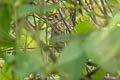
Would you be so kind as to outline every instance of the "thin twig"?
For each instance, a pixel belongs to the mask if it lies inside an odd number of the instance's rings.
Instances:
[[[46,45],[48,45],[48,26],[49,28],[48,19],[48,15],[47,17],[48,14],[46,12],[46,20],[45,18],[46,26]]]
[[[102,13],[104,14],[104,12],[101,7],[97,1],[98,0],[94,0],[96,4],[101,12]]]
[[[107,16],[107,12],[104,1],[105,0],[101,0],[102,8],[103,6],[104,15]]]

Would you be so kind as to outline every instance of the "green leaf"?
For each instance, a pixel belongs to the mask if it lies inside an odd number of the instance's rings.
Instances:
[[[63,42],[73,40],[81,38],[79,39],[84,40],[85,40],[88,35],[89,34],[76,34],[72,35],[68,34],[69,35],[65,35],[53,36],[51,40],[50,39],[50,43]]]
[[[21,4],[27,3],[33,0],[16,0],[21,3],[23,3]]]
[[[0,15],[0,47],[10,47],[14,46],[15,42],[14,43],[14,38],[11,38],[13,37],[9,34],[10,28],[10,22],[11,20],[9,10],[7,6],[8,5],[0,4],[0,12],[1,10]]]
[[[88,33],[90,30],[95,29],[94,25],[90,22],[86,21],[82,22],[79,21],[77,25],[75,27],[75,31],[76,29],[77,33],[81,34],[82,33]]]
[[[12,69],[9,64],[4,62],[3,65],[2,69],[0,71],[0,76],[1,80],[12,80],[12,74],[11,73]],[[8,66],[9,66],[9,67],[8,68]]]
[[[39,12],[43,11],[43,13],[48,12],[54,9],[58,8],[58,6],[56,4],[46,5],[45,6],[33,5],[26,4],[26,5],[19,6],[21,7],[18,9],[18,16],[20,17],[28,15],[34,13],[41,13]]]
[[[63,79],[61,80],[79,80],[83,72],[85,65],[86,61],[86,57],[83,51],[82,47],[82,43],[78,40],[71,42],[63,51],[61,54],[61,56],[58,60],[58,62],[60,66],[60,67],[63,72],[65,76],[61,78]]]
[[[101,69],[97,71],[93,77],[93,80],[104,80],[104,75],[107,73],[102,69]]]
[[[43,8],[44,12],[48,12],[55,9],[59,8],[60,7],[56,4],[51,4],[53,5],[45,5]]]
[[[115,16],[114,16],[110,19],[109,24],[105,27],[108,27],[108,31],[114,30],[114,28],[117,28],[117,24],[119,24],[120,22],[120,11],[116,13]]]
[[[120,54],[119,55],[120,49],[120,38],[119,36],[120,32],[120,28],[117,28],[113,30],[110,32],[106,31],[100,32],[96,32],[91,35],[86,42],[86,52],[89,58],[92,58],[96,63],[97,64],[100,66],[101,66],[105,69],[111,71],[115,71],[120,69],[120,62],[119,64],[120,58],[119,60]]]
[[[112,3],[115,4],[119,3],[119,0],[108,0]]]
[[[35,52],[30,52],[30,54],[28,53],[29,54],[24,54],[20,53],[20,54],[16,56],[16,63],[13,68],[16,72],[18,74],[22,77],[24,77],[28,75],[32,72],[41,73],[39,74],[43,75],[45,71],[45,64],[43,60],[42,62],[41,55]],[[32,54],[33,53],[35,54]]]
[[[26,4],[27,5],[20,6],[20,8],[18,10],[18,16],[21,16],[19,17],[24,16],[25,16],[29,14],[31,14],[35,12],[40,12],[40,6],[38,6]]]
[[[10,29],[10,19],[11,21],[9,11],[6,5],[2,4],[0,4],[0,30],[2,30],[8,33]]]
[[[0,58],[5,58],[5,56],[4,51],[3,53],[1,48],[0,51]]]
[[[92,58],[96,63],[97,64],[100,66],[101,66],[107,70],[115,72],[113,71],[116,71],[120,69],[119,65],[120,67],[120,62],[119,64],[120,58],[119,60],[120,54],[119,55],[120,49],[120,38],[119,36],[120,32],[120,28],[118,27],[117,26],[117,25],[120,21],[120,13],[119,11],[116,15],[111,18],[108,25],[107,26],[107,30],[96,32],[95,32],[89,36],[87,41],[86,42],[86,52],[89,58]]]
[[[15,46],[15,38],[13,37],[9,34],[4,31],[0,30],[0,47],[11,47]]]

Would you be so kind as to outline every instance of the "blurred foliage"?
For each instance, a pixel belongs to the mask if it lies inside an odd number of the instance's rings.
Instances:
[[[0,80],[112,80],[114,77],[114,80],[120,80],[120,54],[119,56],[120,48],[120,42],[119,38],[120,30],[120,0],[0,0]]]

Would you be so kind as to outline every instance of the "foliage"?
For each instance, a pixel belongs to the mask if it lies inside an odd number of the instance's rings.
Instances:
[[[0,0],[0,80],[104,80],[111,80],[115,77],[115,80],[119,80],[120,74],[120,54],[119,56],[120,48],[120,40],[119,36],[120,32],[120,11],[119,13],[120,7],[120,0]]]

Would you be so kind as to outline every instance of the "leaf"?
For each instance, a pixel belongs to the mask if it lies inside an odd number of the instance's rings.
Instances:
[[[110,19],[109,24],[105,27],[108,27],[108,31],[114,30],[114,28],[117,28],[117,25],[120,21],[120,11],[116,13],[115,16],[114,16]]]
[[[21,3],[23,3],[21,4],[27,3],[33,0],[16,0]]]
[[[47,5],[44,6],[34,5],[25,4],[27,5],[20,6],[20,8],[18,10],[18,16],[20,17],[28,15],[34,13],[40,13],[42,10],[45,14],[45,12],[48,12],[54,9],[58,8],[59,7],[55,4]]]
[[[9,11],[6,5],[2,4],[0,4],[0,30],[2,30],[6,32],[7,34],[10,30],[10,19],[11,21]]]
[[[53,36],[51,40],[50,39],[50,43],[63,42],[72,40],[79,39],[79,37],[82,41],[83,40],[89,35],[87,34],[76,34],[72,35],[68,34],[69,35],[65,35]]]
[[[31,14],[35,12],[39,12],[40,10],[40,6],[38,6],[26,4],[27,5],[20,6],[20,8],[18,10],[18,15],[19,17],[29,15],[27,14]]]
[[[95,29],[94,25],[90,22],[86,21],[82,22],[79,21],[77,25],[75,27],[75,31],[76,29],[77,33],[81,34],[82,33],[87,33],[91,30]]]
[[[3,53],[1,48],[0,50],[0,59],[6,58],[5,57],[4,51]]]
[[[119,56],[120,58],[119,50],[120,52],[120,38],[119,36],[120,32],[120,28],[117,28],[115,29],[110,32],[107,31],[108,32],[106,36],[106,31],[101,32],[96,32],[91,35],[86,42],[87,42],[86,45],[86,52],[89,58],[92,58],[96,63],[97,64],[100,66],[101,66],[107,70],[111,71],[115,71],[120,69],[119,65],[120,66],[119,60],[120,62]]]
[[[44,12],[48,12],[55,9],[59,8],[58,4],[54,4],[50,5],[45,5],[43,8]]]
[[[119,0],[108,0],[112,3],[115,4],[119,3]]]
[[[0,76],[1,80],[12,80],[12,75],[11,77],[12,74],[11,73],[12,69],[8,63],[4,62],[3,65],[2,69],[0,71],[1,78]],[[9,66],[9,67],[8,68],[8,66]]]
[[[20,54],[16,56],[16,66],[15,64],[13,68],[16,72],[16,73],[23,77],[27,76],[28,75],[32,72],[35,72],[40,74],[43,75],[45,70],[45,64],[43,60],[42,62],[41,55],[35,52],[31,52],[29,53],[31,54],[24,54]],[[32,55],[31,53],[35,53],[33,54]]]
[[[93,80],[104,80],[104,75],[107,73],[102,69],[101,69],[97,71],[93,77]]]
[[[62,80],[79,80],[83,72],[85,65],[86,61],[86,57],[82,49],[82,43],[78,40],[71,42],[63,51],[61,54],[61,56],[58,60],[58,62],[60,66],[61,69],[65,75],[66,76],[62,77]]]
[[[116,15],[111,18],[109,24],[107,26],[107,30],[99,32],[95,32],[89,36],[87,41],[86,42],[86,52],[89,58],[92,58],[96,63],[97,64],[100,66],[101,66],[107,70],[115,72],[116,71],[120,69],[120,62],[119,64],[120,58],[119,60],[120,56],[120,53],[119,55],[120,49],[120,38],[119,36],[120,32],[120,28],[118,27],[117,26],[117,25],[120,21],[120,13],[119,11]]]
[[[11,47],[15,46],[15,38],[11,36],[11,35],[4,31],[0,30],[0,47]]]
[[[1,10],[0,15],[0,47],[10,47],[14,46],[15,42],[14,44],[14,38],[12,38],[12,35],[11,37],[9,33],[10,29],[10,22],[11,20],[9,10],[7,6],[3,4],[0,4],[0,12]]]

